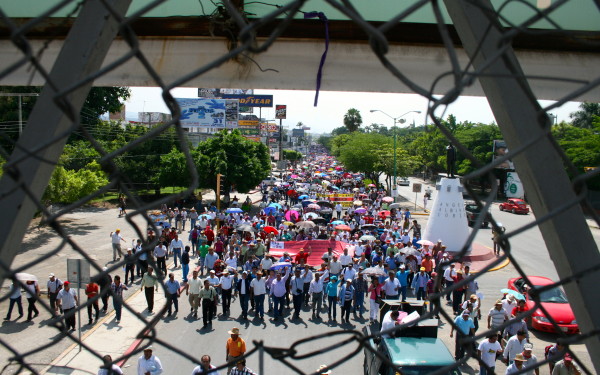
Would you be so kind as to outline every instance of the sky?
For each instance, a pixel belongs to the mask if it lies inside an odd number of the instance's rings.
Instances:
[[[394,123],[392,118],[400,116],[411,111],[421,111],[420,114],[412,112],[403,117],[407,122],[397,126],[405,126],[414,123],[418,126],[432,121],[426,118],[427,101],[420,96],[413,94],[342,92],[320,91],[319,95],[318,106],[314,107],[315,92],[302,90],[255,90],[255,95],[273,95],[274,105],[283,104],[287,105],[287,119],[283,120],[283,125],[292,127],[301,122],[310,128],[309,132],[316,134],[328,133],[337,127],[343,126],[343,117],[351,107],[357,109],[361,113],[364,127],[374,123],[392,127]],[[436,116],[446,118],[452,113],[460,123],[464,121],[487,123],[496,122],[491,110],[485,98],[463,96],[446,108],[445,113],[436,112]],[[127,118],[133,120],[137,118],[137,112],[169,112],[161,97],[160,88],[131,87],[131,99],[126,102]],[[551,113],[557,116],[557,122],[569,121],[569,114],[578,110],[579,102],[569,102]],[[171,91],[175,98],[197,98],[197,88],[178,88]],[[272,121],[275,117],[275,108],[262,108],[262,118]],[[548,106],[553,101],[540,101],[542,107]],[[371,113],[370,110],[379,110],[387,113],[375,112]],[[254,108],[254,114],[259,115],[258,108]]]

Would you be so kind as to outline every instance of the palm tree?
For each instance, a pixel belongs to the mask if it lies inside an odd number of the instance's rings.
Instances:
[[[352,108],[348,110],[348,111],[344,116],[344,124],[348,130],[349,132],[353,132],[358,130],[358,129],[362,123],[362,118],[359,111],[354,108]]]

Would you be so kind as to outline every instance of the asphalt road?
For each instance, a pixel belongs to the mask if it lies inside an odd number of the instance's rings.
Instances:
[[[233,302],[232,317],[215,321],[210,331],[201,330],[201,321],[186,320],[188,305],[184,298],[181,302],[181,313],[174,319],[160,321],[156,328],[159,337],[198,359],[205,353],[213,356],[215,363],[222,363],[224,359],[224,347],[228,330],[235,326],[240,327],[250,350],[254,340],[263,341],[265,346],[289,348],[297,340],[317,335],[326,336],[306,343],[297,348],[298,353],[327,348],[321,354],[302,359],[291,361],[303,371],[313,371],[321,364],[330,363],[354,351],[356,344],[335,345],[347,335],[331,336],[341,328],[360,330],[365,321],[353,321],[352,325],[342,326],[309,320],[310,313],[304,312],[300,321],[286,321],[277,325],[268,321],[264,324],[257,321],[243,322],[234,320],[240,311],[238,302]],[[125,219],[117,218],[117,209],[91,208],[78,210],[63,216],[63,225],[70,237],[101,265],[111,266],[112,252],[108,234],[119,226],[128,242],[136,235]],[[27,235],[12,267],[24,267],[24,271],[37,275],[44,284],[49,272],[55,272],[64,281],[66,274],[66,259],[80,256],[69,245],[62,243],[60,238],[47,228],[38,229],[34,226]],[[25,323],[23,318],[15,322],[4,322],[0,327],[0,339],[22,353],[59,339],[56,329],[48,326],[49,314],[43,311],[32,323]],[[556,273],[538,229],[534,228],[513,238],[513,253],[525,272],[557,279]],[[504,288],[507,280],[517,274],[512,264],[504,268],[484,275],[479,280],[481,290],[484,294],[483,311],[488,310],[499,295],[499,289]],[[166,350],[157,345],[156,353],[163,361],[170,374],[176,368],[178,373],[191,372],[195,364]],[[68,346],[64,341],[50,346],[42,352],[29,355],[27,359],[39,372]],[[509,231],[534,220],[533,215],[515,215],[498,211],[496,204],[492,212]],[[344,362],[334,373],[361,374],[363,355],[359,353]],[[265,353],[264,358],[265,373],[293,373],[285,365]],[[534,333],[533,340],[535,346],[534,353],[541,356],[544,346],[556,339],[553,335]],[[477,235],[477,242],[491,247],[491,230],[482,228]],[[448,336],[448,325],[442,323],[439,335],[446,341],[449,348],[453,349],[453,342]],[[13,354],[0,345],[0,368],[7,364],[7,358]],[[586,364],[590,364],[584,345],[572,347],[578,355],[582,355]],[[259,355],[255,354],[247,361],[250,367],[259,371]],[[125,374],[135,374],[135,360],[129,360]],[[405,187],[406,194],[412,203],[405,203],[413,208],[414,196],[409,187]],[[467,373],[473,373],[477,366],[473,360],[470,368],[462,368]],[[596,242],[600,242],[600,230],[592,229]],[[8,306],[6,302],[0,304],[0,314],[4,315]],[[16,372],[16,367],[10,367],[3,372],[9,374]],[[43,259],[32,267],[27,264],[35,259]],[[424,227],[427,217],[418,217]],[[422,204],[422,195],[418,194],[418,204]],[[2,285],[2,291],[6,292],[8,284]]]

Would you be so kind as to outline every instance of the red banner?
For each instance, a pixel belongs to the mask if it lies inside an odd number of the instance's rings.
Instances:
[[[306,254],[309,250],[309,246],[312,251],[311,255],[308,258],[308,264],[319,268],[322,263],[321,256],[328,251],[328,248],[331,247],[334,254],[339,255],[343,254],[344,248],[348,247],[352,249],[347,243],[339,241],[323,240],[308,240],[304,241],[297,241],[277,242],[277,244],[283,244],[283,249],[275,248],[272,247],[269,251],[269,253],[277,258],[281,257],[285,251],[294,259],[295,255],[298,253],[300,248],[304,248]],[[353,255],[353,251],[349,251],[349,255]]]

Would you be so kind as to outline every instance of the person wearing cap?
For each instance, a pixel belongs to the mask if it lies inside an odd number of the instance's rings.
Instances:
[[[139,357],[138,362],[137,369],[138,375],[160,375],[164,371],[162,364],[160,360],[157,356],[153,354],[153,350],[152,346],[148,346],[143,350],[143,354]]]
[[[115,275],[113,283],[111,285],[111,290],[113,298],[113,306],[115,311],[115,315],[116,323],[120,323],[121,318],[121,314],[123,302],[123,290],[128,290],[127,286],[120,282],[120,276]]]
[[[97,322],[99,318],[100,314],[99,303],[98,298],[93,298],[99,295],[100,290],[99,286],[93,279],[86,285],[85,292],[87,300],[88,325],[92,325],[93,320],[92,317],[92,307],[95,311],[95,321]]]
[[[398,280],[400,284],[400,289],[401,301],[404,302],[406,301],[407,292],[408,284],[408,277],[409,275],[407,271],[406,273],[406,268],[405,264],[400,264],[399,269],[396,273],[396,277]]]
[[[499,298],[495,303],[494,307],[491,309],[489,311],[487,319],[487,328],[496,331],[501,331],[500,327],[505,321],[509,319],[508,316],[502,307],[502,302]],[[500,332],[499,336],[499,340],[503,339],[502,338],[502,334]]]
[[[149,266],[146,273],[142,279],[140,286],[140,290],[144,290],[147,304],[147,309],[149,313],[153,313],[154,301],[154,295],[155,289],[158,293],[158,286],[159,284],[157,278],[153,274],[153,269]]]
[[[231,370],[230,375],[257,375],[257,373],[253,371],[253,370],[246,366],[246,360],[244,359],[239,359],[241,360],[237,361],[236,366]]]
[[[469,299],[463,302],[460,307],[462,312],[465,308],[466,310],[468,305],[472,305],[471,316],[474,321],[475,327],[475,331],[476,333],[479,327],[478,322],[478,320],[481,319],[480,305],[480,301],[476,294],[470,294]]]
[[[135,268],[136,260],[133,254],[133,249],[131,248],[127,248],[127,253],[126,253],[124,258],[125,262],[125,284],[127,284],[128,276],[129,275],[131,275],[130,282],[133,283],[135,274]]]
[[[245,354],[246,350],[246,344],[244,340],[240,337],[240,332],[239,328],[235,327],[228,331],[229,337],[226,343],[226,362],[228,362],[228,369],[227,373],[230,374],[231,369],[234,367],[237,362],[237,359],[241,357]]]
[[[518,353],[514,358],[511,364],[506,368],[505,375],[508,375],[517,373],[523,370],[524,368],[524,364],[525,360],[522,354]]]
[[[333,321],[336,322],[336,315],[337,311],[336,306],[338,300],[338,296],[337,291],[339,283],[338,276],[330,274],[329,282],[325,285],[325,294],[327,295],[328,305],[328,320],[331,321],[333,316]]]
[[[577,364],[573,362],[573,359],[570,353],[566,353],[561,361],[558,361],[553,368],[551,375],[579,375],[582,373]]]
[[[427,295],[426,293],[427,283],[430,279],[430,275],[425,272],[426,271],[425,267],[420,267],[419,271],[413,278],[411,286],[415,291],[416,296],[417,300],[426,300]]]
[[[472,349],[473,343],[467,343],[466,339],[473,336],[475,327],[474,324],[473,319],[470,318],[470,313],[467,309],[458,316],[454,319],[454,323],[451,328],[450,335],[452,339],[455,328],[455,326],[457,331],[455,343],[455,359],[458,360],[462,359],[464,357],[466,350]]]
[[[120,231],[120,229],[116,229],[115,231],[110,233],[111,241],[113,252],[113,262],[122,257],[123,255],[121,248],[121,242],[125,242],[125,239],[121,236]]]
[[[539,375],[539,369],[537,363],[537,357],[532,353],[533,349],[533,344],[529,343],[525,343],[522,354],[524,359],[525,359],[524,364],[524,368],[529,370],[522,374],[528,375]]]
[[[228,269],[225,269],[222,274],[222,275],[219,279],[219,284],[216,286],[221,289],[222,305],[222,314],[227,316],[230,312],[230,308],[232,295],[235,285],[234,284],[235,280],[235,276],[230,273]]]
[[[180,295],[180,285],[179,281],[175,280],[175,276],[173,273],[169,273],[169,279],[164,283],[165,287],[166,300],[167,306],[167,316],[171,316],[172,312],[172,306],[174,306],[175,314],[178,312],[178,299]]]
[[[505,346],[503,355],[505,364],[506,363],[509,365],[513,363],[515,356],[519,355],[523,352],[524,346],[527,342],[526,335],[525,331],[518,331],[516,335],[510,337]]]
[[[56,303],[58,308],[62,308],[67,330],[70,326],[71,331],[75,331],[75,322],[76,324],[75,312],[78,302],[77,295],[75,291],[70,288],[70,282],[66,281],[63,283],[64,288],[58,292]]]
[[[236,292],[239,299],[242,312],[242,318],[247,321],[248,313],[248,304],[250,299],[251,291],[250,286],[251,280],[248,276],[248,271],[243,271],[240,279],[237,280],[236,285]]]
[[[498,341],[498,336],[497,332],[493,332],[488,335],[486,339],[480,342],[477,351],[477,356],[485,365],[480,365],[480,375],[490,375],[494,374],[496,363],[496,358],[500,356],[503,352],[502,347]]]
[[[325,365],[323,364],[319,366],[319,368],[314,372],[319,375],[328,375],[332,374],[332,371]]]
[[[349,323],[349,319],[352,308],[352,303],[354,298],[355,290],[352,284],[352,279],[346,279],[342,285],[339,290],[338,297],[338,302],[341,307],[341,323]]]
[[[49,273],[49,279],[47,283],[47,291],[49,299],[51,309],[53,312],[57,311],[56,305],[56,301],[58,293],[63,287],[63,282],[54,275],[54,273]]]

